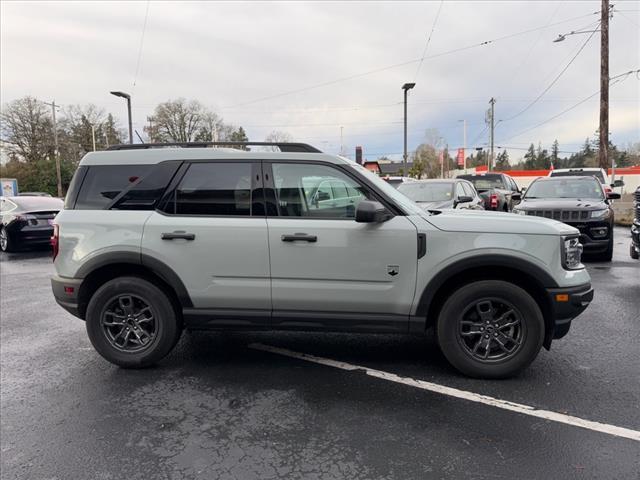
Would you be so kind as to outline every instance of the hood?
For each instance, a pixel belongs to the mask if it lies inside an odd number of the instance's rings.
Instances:
[[[527,216],[510,213],[472,210],[449,210],[436,215],[426,217],[427,221],[437,228],[444,231],[461,232],[521,234],[566,235],[580,233],[577,229],[561,222],[541,217]]]
[[[453,200],[446,200],[444,201],[422,202],[416,202],[421,209],[425,210],[430,210],[453,209]]]
[[[593,199],[587,199],[583,200],[579,199],[561,199],[557,198],[543,199],[536,199],[538,198],[528,199],[525,197],[517,206],[518,209],[523,210],[575,210],[577,209],[589,211],[596,210],[601,210],[609,207],[603,200]]]

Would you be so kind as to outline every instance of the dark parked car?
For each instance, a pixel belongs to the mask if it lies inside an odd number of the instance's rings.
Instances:
[[[471,182],[484,202],[484,208],[487,210],[510,212],[518,202],[521,196],[520,190],[513,178],[504,173],[486,173],[461,175],[457,177]]]
[[[7,252],[14,251],[19,249],[44,245],[48,244],[53,233],[52,221],[63,207],[63,201],[57,198],[38,196],[19,196],[17,197],[0,197],[0,250]]]
[[[402,193],[418,204],[425,210],[458,209],[469,209],[484,210],[483,201],[479,196],[473,185],[468,181],[460,179],[434,179],[432,180],[417,180],[405,182],[401,184],[397,187],[398,191]]]
[[[634,201],[634,212],[635,214],[633,223],[631,229],[632,240],[630,248],[630,254],[631,258],[636,259],[640,259],[640,187],[638,187],[635,192]]]
[[[580,230],[580,241],[583,246],[585,253],[597,255],[598,259],[608,261],[612,260],[614,235],[614,213],[609,202],[610,199],[620,198],[620,194],[611,192],[605,193],[602,184],[595,178],[591,176],[583,177],[545,177],[536,179],[529,187],[523,196],[520,204],[514,209],[514,213],[537,216],[554,219],[570,225]]]

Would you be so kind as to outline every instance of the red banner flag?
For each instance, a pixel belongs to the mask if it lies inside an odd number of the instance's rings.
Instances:
[[[465,151],[464,148],[458,148],[457,153],[457,165],[461,167],[464,166],[465,155]]]

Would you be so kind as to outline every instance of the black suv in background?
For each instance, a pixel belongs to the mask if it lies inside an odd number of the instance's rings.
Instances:
[[[580,233],[580,241],[583,246],[585,254],[592,254],[600,260],[611,261],[613,252],[613,237],[614,213],[609,202],[610,199],[620,199],[620,194],[611,192],[606,193],[598,180],[590,175],[581,177],[544,177],[536,179],[529,187],[523,196],[521,203],[512,211],[517,214],[538,216],[557,220],[579,229]]]
[[[521,198],[520,189],[512,177],[503,173],[490,173],[470,174],[460,175],[457,177],[468,181],[472,183],[480,196],[483,200],[485,210],[510,212]]]

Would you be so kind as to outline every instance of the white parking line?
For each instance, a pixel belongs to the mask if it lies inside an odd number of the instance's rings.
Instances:
[[[640,431],[633,430],[608,424],[583,419],[551,411],[538,409],[527,405],[515,403],[476,393],[445,386],[430,382],[399,376],[395,374],[321,357],[258,343],[249,344],[249,348],[286,356],[302,360],[349,371],[360,370],[369,376],[461,399],[475,402],[527,415],[603,433],[636,441],[640,441]]]

